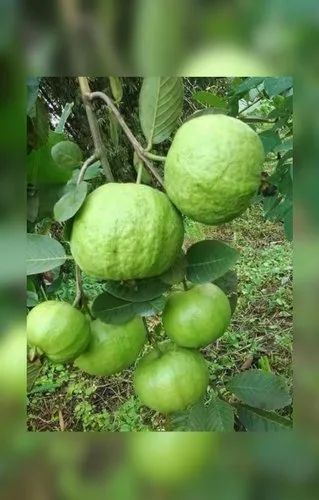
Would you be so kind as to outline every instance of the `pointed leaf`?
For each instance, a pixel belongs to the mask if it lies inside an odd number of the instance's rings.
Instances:
[[[209,423],[209,431],[222,432],[228,432],[234,430],[234,410],[232,406],[228,403],[214,396],[207,408]]]
[[[216,280],[225,274],[236,262],[240,254],[234,249],[222,242],[217,240],[203,240],[192,245],[188,250],[186,256],[188,265],[186,275],[188,280],[194,283],[201,283]]]
[[[27,275],[31,275],[41,273],[62,265],[67,259],[63,246],[56,240],[46,235],[32,234],[28,233],[27,236]]]
[[[269,412],[255,408],[245,405],[240,404],[237,408],[237,411],[240,422],[243,424],[247,431],[270,432],[291,430],[292,426],[292,422],[290,420],[283,417],[273,412]]]
[[[238,286],[238,279],[236,271],[228,271],[221,277],[214,281],[217,286],[222,289],[227,296],[229,300],[232,312],[234,313],[237,303],[238,296],[237,292]]]
[[[123,282],[109,280],[104,283],[104,287],[107,292],[116,297],[131,302],[145,302],[156,298],[160,296],[169,289],[169,285],[158,278],[150,278],[148,279],[134,280]]]
[[[228,107],[227,106],[226,100],[221,97],[216,95],[209,91],[199,91],[194,93],[192,97],[197,101],[202,104],[213,107],[224,108]]]
[[[268,373],[257,369],[253,369],[238,374],[229,382],[228,386],[229,390],[245,403],[251,406],[267,410],[273,410],[285,407],[291,403],[291,399],[284,381],[281,377],[272,373]]]
[[[277,132],[271,130],[267,130],[265,131],[260,133],[259,136],[263,144],[265,155],[273,151],[281,144],[281,140]]]
[[[181,282],[185,277],[186,270],[187,264],[186,256],[183,251],[180,256],[170,268],[163,274],[160,277],[161,280],[170,285],[177,284]]]
[[[241,94],[245,93],[254,88],[255,88],[263,82],[264,78],[262,77],[250,77],[245,79],[245,80],[235,87],[235,94]]]
[[[272,97],[282,93],[283,92],[291,88],[293,84],[293,78],[289,76],[283,76],[281,77],[269,77],[265,78],[264,85],[265,90],[269,97]]]
[[[143,81],[139,101],[139,116],[142,130],[149,145],[161,143],[169,137],[175,128],[182,111],[183,101],[183,86],[182,79],[177,77],[146,77]]]
[[[71,185],[67,193],[62,196],[54,206],[54,216],[55,220],[59,222],[63,222],[73,217],[78,211],[82,205],[85,200],[87,193],[87,183],[82,181],[79,185]]]

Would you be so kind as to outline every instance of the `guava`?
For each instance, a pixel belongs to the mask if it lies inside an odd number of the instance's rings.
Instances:
[[[104,323],[98,319],[91,322],[91,339],[87,350],[76,359],[74,364],[82,370],[92,375],[108,376],[118,372],[126,368],[136,360],[146,340],[146,332],[142,317],[137,317],[126,323],[113,325]]]
[[[176,485],[191,480],[201,472],[214,454],[216,446],[216,434],[205,432],[145,432],[143,433],[130,433],[128,445],[128,457],[134,468],[138,474],[150,482],[161,485]]]
[[[217,225],[231,220],[246,210],[259,187],[261,178],[261,169],[264,157],[262,142],[256,132],[245,123],[238,119],[220,114],[206,114],[189,120],[178,129],[167,155],[165,166],[165,186],[168,196],[180,211],[192,219],[206,224]]]
[[[198,348],[206,346],[214,341],[224,333],[230,323],[231,315],[231,309],[229,301],[224,292],[218,287],[210,282],[205,284],[197,285],[189,290],[182,292],[177,292],[170,295],[166,302],[162,317],[164,329],[169,337],[178,345],[191,348]]]
[[[75,143],[71,141],[65,140],[66,141],[61,141],[54,145],[51,150],[51,155],[54,161],[59,167],[68,169],[72,169],[80,166],[82,159],[82,152],[79,146]]]
[[[170,342],[163,342],[141,359],[134,373],[134,387],[135,391],[142,403],[152,409],[162,413],[167,413],[182,410],[199,400],[207,390],[209,376],[206,363],[203,357],[199,352],[177,346]]]
[[[130,183],[110,183],[99,187],[88,196],[84,204],[75,218],[73,225],[70,242],[72,254],[76,262],[85,273],[97,279],[126,280],[151,277],[162,274],[173,264],[180,253],[184,235],[184,231],[182,219],[165,194],[149,186]]]
[[[90,339],[90,328],[89,321],[81,312],[65,302],[50,300],[39,304],[31,310],[27,317],[27,340],[29,345],[37,347],[50,359],[55,362],[61,363],[75,359],[80,353],[84,351],[88,344]]]

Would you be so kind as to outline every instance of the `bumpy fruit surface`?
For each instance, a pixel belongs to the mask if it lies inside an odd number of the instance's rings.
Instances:
[[[174,293],[167,300],[163,313],[163,322],[164,328],[168,336],[178,345],[191,348],[198,348],[206,346],[221,336],[225,331],[230,323],[231,315],[231,310],[228,298],[220,288],[211,283],[200,284],[187,291]]]
[[[146,331],[141,317],[136,317],[125,324],[113,325],[104,323],[98,319],[91,322],[91,340],[87,350],[75,360],[75,366],[92,375],[108,376],[118,372],[126,368],[136,360],[146,340]]]
[[[165,194],[148,186],[129,183],[109,183],[98,188],[88,196],[83,206],[75,218],[70,241],[72,254],[79,267],[87,274],[98,279],[126,280],[156,276],[166,271],[174,262],[179,255],[184,235],[184,231],[182,219]]]
[[[211,114],[194,118],[183,124],[176,133],[166,159],[165,166],[165,187],[169,197],[180,211],[194,220],[204,223],[215,225],[229,221],[241,214],[249,205],[259,186],[264,153],[261,140],[254,130],[240,120],[224,115],[215,115]]]
[[[208,385],[208,369],[205,360],[199,352],[179,347],[170,342],[164,342],[155,349],[142,358],[138,365],[134,375],[134,389],[143,404],[158,412],[167,413],[182,410],[194,403],[205,393]]]
[[[75,359],[87,347],[90,337],[90,327],[89,322],[83,314],[66,302],[52,301],[46,301],[38,305],[31,310],[27,318],[27,338],[29,345],[37,347],[53,361],[58,362],[63,362]]]
[[[214,456],[216,447],[216,434],[205,432],[145,432],[143,433],[130,433],[129,438],[129,457],[133,466],[142,477],[156,484],[166,484],[170,485],[179,484],[186,481],[191,481],[196,475],[202,471],[206,464]]]

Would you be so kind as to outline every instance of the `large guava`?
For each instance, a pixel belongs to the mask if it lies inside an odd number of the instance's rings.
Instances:
[[[78,357],[75,361],[75,366],[92,375],[108,376],[118,372],[126,368],[136,360],[146,340],[146,332],[142,317],[136,317],[128,322],[123,324],[113,325],[104,323],[98,319],[91,322],[91,340],[87,350]]]
[[[130,433],[128,444],[128,457],[134,469],[145,479],[150,482],[161,485],[168,485],[172,486],[191,481],[196,476],[204,469],[206,465],[211,466],[211,460],[216,454],[216,449],[218,445],[216,441],[217,433],[199,432],[146,432],[142,433]]]
[[[180,253],[184,232],[182,219],[165,194],[148,186],[129,183],[109,183],[98,188],[88,196],[83,206],[75,218],[70,241],[72,254],[79,267],[87,274],[98,279],[126,280],[150,277],[158,275],[166,271],[174,262]]]
[[[224,115],[212,114],[206,114],[192,119],[184,123],[177,132],[168,153],[165,164],[165,187],[169,197],[180,211],[194,220],[207,224],[215,225],[229,221],[241,214],[248,207],[260,184],[261,171],[264,155],[263,147],[260,138],[250,126],[238,119]]]
[[[217,339],[224,333],[228,326],[231,318],[231,309],[228,298],[220,288],[210,282],[205,284],[197,285],[187,291],[174,293],[170,295],[165,305],[162,318],[164,328],[168,336],[177,344],[184,347],[194,348],[198,348],[206,346]]]
[[[27,340],[29,345],[37,347],[49,358],[53,361],[61,363],[75,359],[80,353],[84,351],[88,344],[90,339],[90,327],[89,322],[85,316],[79,311],[66,302],[54,301],[44,301],[32,309],[27,317]]]
[[[203,357],[199,352],[177,346],[170,342],[165,342],[160,344],[153,350],[141,359],[135,371],[134,378],[134,389],[143,404],[158,412],[167,413],[182,410],[199,400],[206,391],[208,384],[208,369],[205,361]]]

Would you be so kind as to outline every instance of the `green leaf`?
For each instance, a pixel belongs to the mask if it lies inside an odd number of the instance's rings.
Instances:
[[[282,93],[283,92],[289,89],[293,86],[293,78],[289,76],[284,76],[282,77],[269,77],[265,78],[264,85],[265,90],[269,97],[272,97]]]
[[[88,166],[88,167],[86,170],[83,178],[85,181],[93,179],[98,177],[103,174],[103,170],[102,169],[100,160],[97,160],[97,161]]]
[[[27,275],[31,275],[41,273],[55,268],[64,264],[67,258],[63,247],[56,239],[49,237],[51,236],[27,233]]]
[[[183,102],[183,86],[182,79],[177,77],[146,77],[143,81],[139,99],[139,116],[142,130],[144,135],[147,140],[149,145],[161,143],[169,137],[175,128],[182,112]]]
[[[286,152],[291,150],[291,155],[292,153],[293,143],[293,139],[291,138],[289,138],[287,139],[274,148],[274,152],[276,153],[280,152],[281,153],[286,153]]]
[[[115,297],[107,292],[104,292],[97,297],[96,297],[92,305],[92,314],[106,323],[117,324],[125,323],[133,318],[137,315],[147,316],[159,313],[164,308],[165,302],[165,298],[159,297],[149,301],[141,302],[129,302]]]
[[[218,287],[222,289],[227,296],[229,300],[231,308],[232,314],[233,314],[236,308],[238,296],[237,292],[238,288],[238,277],[236,271],[228,271],[222,276],[216,280],[213,281]]]
[[[228,432],[234,430],[234,410],[232,406],[228,403],[216,397],[213,397],[207,408],[208,417],[209,421],[209,430],[217,432]]]
[[[249,77],[251,78],[246,78],[242,83],[238,84],[235,88],[235,94],[243,94],[254,88],[255,88],[261,84],[264,80],[264,78],[262,77]]]
[[[41,362],[38,360],[32,363],[28,362],[27,365],[27,392],[30,392],[40,372],[42,367]]]
[[[104,283],[104,287],[107,292],[116,297],[131,302],[145,302],[156,298],[160,296],[169,289],[169,285],[165,283],[159,278],[151,278],[147,279],[134,280],[123,282],[109,280]]]
[[[55,129],[55,132],[60,134],[64,132],[65,125],[72,111],[74,104],[73,102],[69,103],[66,103],[66,104],[63,109],[62,114],[58,123]]]
[[[161,280],[170,285],[177,284],[181,282],[185,277],[187,265],[186,255],[182,252],[180,256],[168,270],[158,278],[162,279]]]
[[[208,91],[198,91],[193,94],[192,97],[200,103],[208,106],[221,108],[226,108],[227,106],[225,99],[212,93]]]
[[[229,390],[235,394],[240,400],[249,405],[260,409],[273,410],[285,407],[291,403],[291,399],[284,381],[281,377],[272,373],[267,373],[261,370],[254,369],[252,370],[248,370],[238,374],[229,382],[228,386]]]
[[[291,430],[292,426],[292,422],[290,420],[283,417],[273,412],[268,412],[264,410],[257,409],[247,405],[241,404],[237,406],[237,411],[240,422],[243,424],[247,431],[270,432],[279,432],[287,430]]]
[[[28,277],[27,280],[27,307],[33,307],[38,304],[39,300],[35,284],[32,278]]]
[[[240,254],[234,249],[222,242],[217,240],[203,240],[192,245],[187,251],[186,257],[187,261],[187,267],[186,276],[188,280],[194,283],[202,283],[216,280],[225,274],[236,262]]]
[[[260,133],[259,136],[263,144],[265,155],[275,150],[275,148],[279,146],[281,142],[280,138],[277,132],[271,130],[267,130],[265,131]]]
[[[70,184],[70,188],[54,206],[54,216],[55,220],[59,222],[63,222],[73,217],[78,211],[81,207],[85,200],[87,193],[88,188],[87,183],[82,181],[79,185]]]
[[[60,168],[65,169],[72,169],[77,167],[81,164],[82,160],[82,152],[80,148],[77,144],[73,142],[68,140],[63,141],[59,142],[52,147],[51,151],[51,155],[54,161]]]

